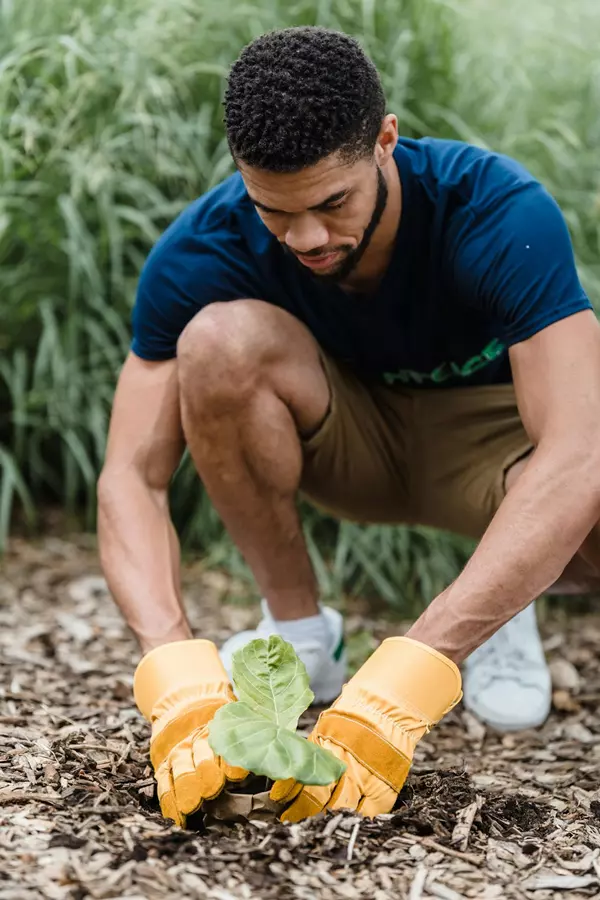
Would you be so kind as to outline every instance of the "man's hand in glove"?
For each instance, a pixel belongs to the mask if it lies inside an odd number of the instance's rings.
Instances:
[[[187,816],[197,811],[205,800],[213,799],[222,791],[228,781],[242,781],[248,774],[245,769],[231,766],[214,754],[208,744],[208,725],[217,709],[235,699],[227,674],[221,662],[215,644],[206,640],[186,640],[165,644],[152,650],[141,659],[134,676],[134,697],[139,710],[152,724],[150,755],[157,782],[158,796],[163,815],[183,827]]]
[[[416,744],[461,698],[461,676],[455,664],[438,652],[421,643],[408,638],[399,637],[385,640],[344,688],[331,708],[322,713],[309,739],[330,751],[348,765],[346,771],[339,781],[327,786],[304,786],[292,779],[276,782],[271,791],[271,799],[288,804],[281,817],[283,821],[295,822],[328,809],[348,808],[370,817],[390,811],[407,777]]]

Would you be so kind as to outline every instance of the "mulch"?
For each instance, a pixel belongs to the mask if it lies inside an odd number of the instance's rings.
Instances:
[[[0,571],[0,900],[58,900],[176,898],[216,900],[338,900],[403,898],[573,900],[600,896],[600,615],[552,614],[543,626],[555,684],[553,714],[542,730],[497,736],[460,708],[420,743],[413,771],[393,813],[369,821],[349,813],[329,814],[290,826],[263,820],[234,824],[197,820],[196,830],[183,831],[163,821],[158,808],[147,754],[149,730],[132,703],[131,688],[138,652],[105,588],[92,540],[82,537],[68,541],[52,537],[34,544],[14,540]],[[257,621],[257,607],[223,601],[232,583],[222,575],[191,565],[185,568],[186,595],[195,632],[220,642],[232,632]],[[346,622],[351,642],[367,646],[402,627],[363,602],[348,601]],[[313,711],[301,723],[309,728]]]

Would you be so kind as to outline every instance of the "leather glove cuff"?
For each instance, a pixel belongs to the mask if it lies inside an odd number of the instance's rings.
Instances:
[[[198,639],[173,642],[155,648],[145,655],[138,665],[134,676],[133,691],[137,707],[147,720],[152,721],[170,711],[176,712],[199,702],[222,699],[233,699],[232,691],[228,676],[213,641]]]
[[[340,698],[333,704],[333,708],[368,721],[382,717],[403,730],[407,717],[422,721],[424,734],[458,703],[462,696],[460,671],[452,661],[437,651],[420,642],[404,637],[393,637],[385,640],[344,687]]]

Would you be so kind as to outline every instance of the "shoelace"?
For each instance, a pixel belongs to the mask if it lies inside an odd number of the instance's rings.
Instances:
[[[479,689],[485,688],[497,681],[513,680],[521,686],[535,688],[540,686],[538,679],[529,677],[534,661],[524,653],[520,646],[510,639],[510,629],[502,629],[476,651],[476,658],[473,663],[476,665],[478,685]]]

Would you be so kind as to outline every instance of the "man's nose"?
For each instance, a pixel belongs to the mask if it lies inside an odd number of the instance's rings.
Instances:
[[[316,217],[309,215],[296,216],[289,224],[285,237],[285,243],[289,248],[298,253],[307,253],[328,245],[329,236],[328,231]]]

